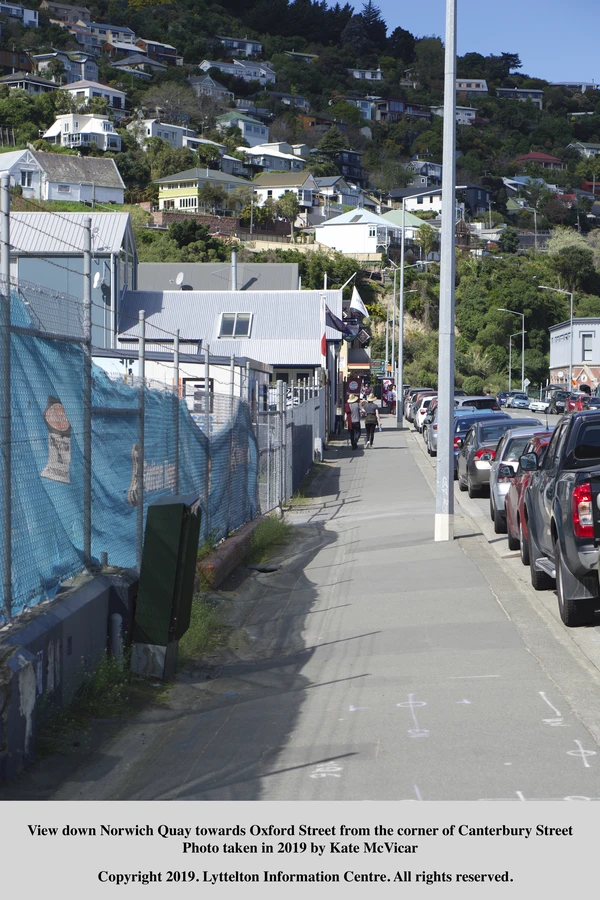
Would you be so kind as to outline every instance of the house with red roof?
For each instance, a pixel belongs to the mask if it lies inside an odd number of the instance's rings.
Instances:
[[[566,164],[559,159],[548,154],[537,151],[531,151],[528,153],[516,157],[515,162],[523,165],[529,162],[535,163],[546,169],[550,169],[561,170],[566,169]]]

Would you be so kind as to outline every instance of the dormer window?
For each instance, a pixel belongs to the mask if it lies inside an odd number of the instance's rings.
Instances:
[[[236,338],[249,337],[252,317],[252,313],[222,313],[219,333],[219,337],[225,337]]]

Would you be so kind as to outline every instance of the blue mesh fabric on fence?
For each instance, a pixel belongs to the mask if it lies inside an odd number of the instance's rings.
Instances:
[[[59,583],[83,569],[83,345],[12,333],[11,340],[12,482],[13,513],[12,524],[13,615],[49,596]],[[248,405],[237,398],[212,394],[209,436],[196,424],[183,400],[178,400],[169,392],[145,389],[144,513],[151,502],[175,489],[175,468],[178,464],[179,493],[196,493],[201,499],[204,521],[203,536],[218,540],[258,514],[258,451]],[[139,389],[109,378],[104,371],[94,365],[92,387],[92,557],[97,561],[105,551],[111,565],[132,566],[136,563],[137,506],[134,456],[139,441],[137,413]],[[19,298],[12,296],[12,325],[39,328]],[[210,485],[208,520],[205,508],[206,474]],[[179,449],[175,447],[175,412],[179,423]]]

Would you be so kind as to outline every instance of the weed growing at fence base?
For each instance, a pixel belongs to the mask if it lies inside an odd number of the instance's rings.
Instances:
[[[225,642],[230,629],[224,621],[220,608],[214,605],[204,593],[200,592],[194,595],[191,609],[190,626],[179,642],[178,666],[185,666],[198,661],[204,654]]]
[[[41,756],[57,753],[68,753],[85,743],[92,719],[115,719],[140,709],[151,700],[156,700],[168,686],[163,684],[156,685],[131,673],[129,654],[126,654],[122,663],[105,652],[94,673],[88,674],[69,707],[50,714],[38,732],[36,744],[37,753]]]
[[[328,465],[324,463],[316,462],[312,465],[304,479],[297,490],[292,497],[289,505],[300,504],[304,501],[311,499],[317,495],[311,490],[313,483],[318,477],[328,471]]]
[[[259,523],[253,532],[250,547],[245,558],[245,562],[255,564],[263,562],[272,547],[285,544],[290,538],[291,534],[291,528],[283,519],[276,516],[268,516]]]

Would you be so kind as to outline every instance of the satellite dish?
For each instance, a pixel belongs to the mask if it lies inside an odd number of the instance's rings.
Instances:
[[[184,273],[180,272],[176,277],[175,281],[178,286],[182,284],[184,277]]]
[[[96,272],[94,276],[93,283],[93,289],[97,289],[100,283],[101,277],[99,272]]]

